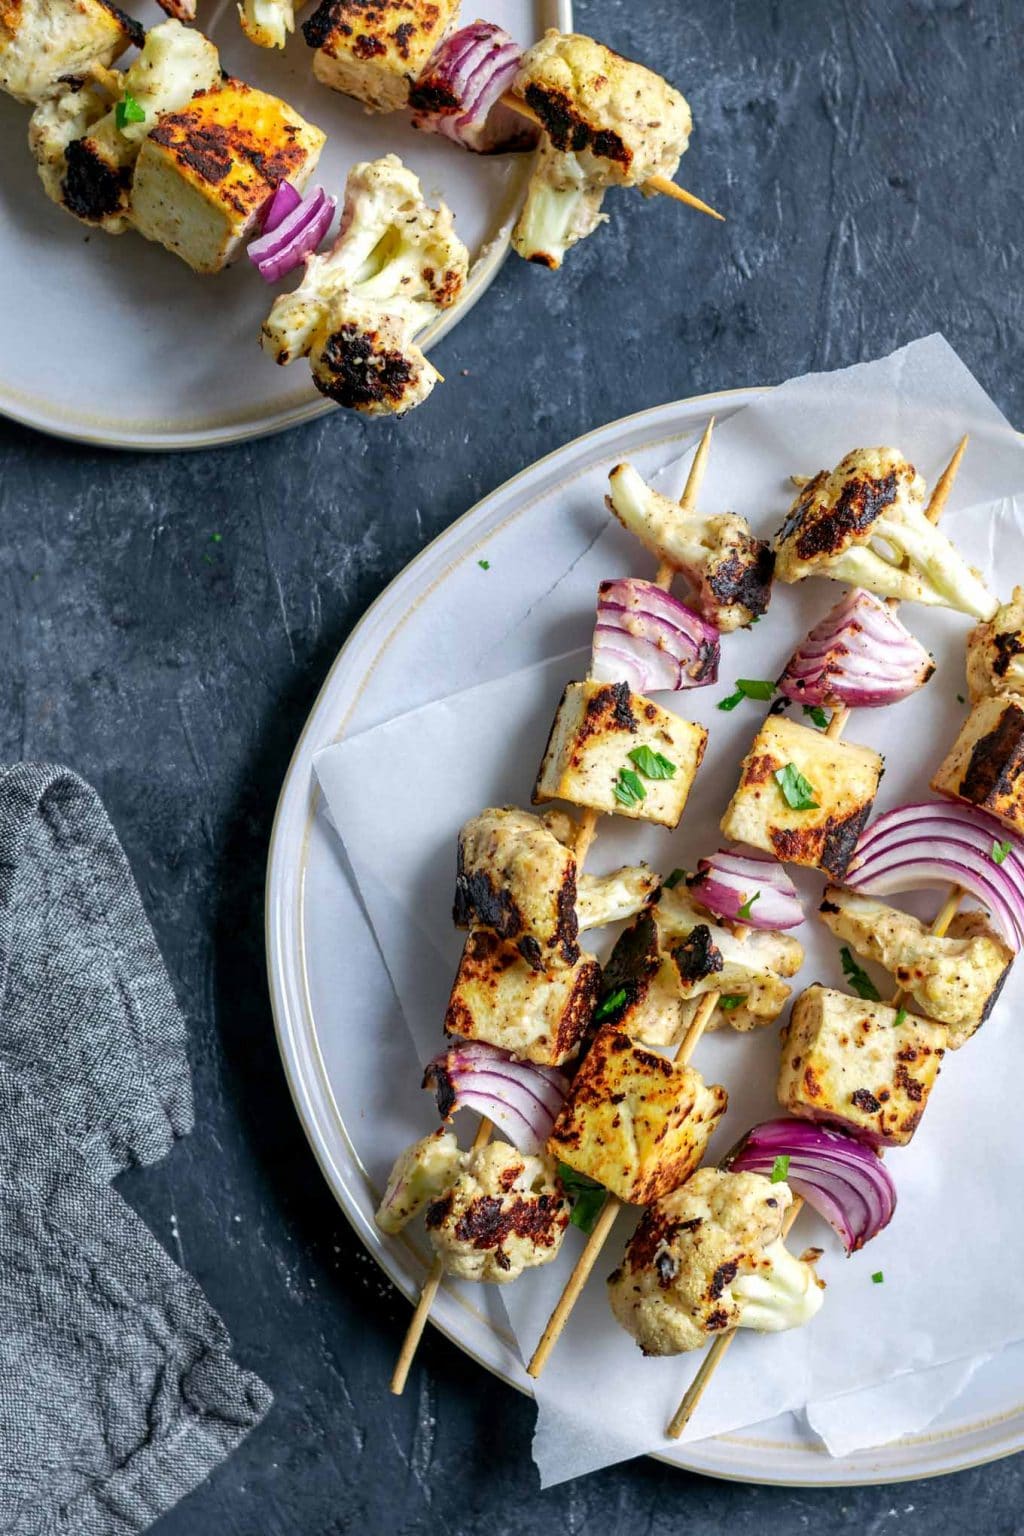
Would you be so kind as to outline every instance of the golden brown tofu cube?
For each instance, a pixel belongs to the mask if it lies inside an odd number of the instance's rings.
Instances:
[[[306,121],[284,101],[229,78],[220,89],[199,93],[183,110],[164,114],[144,142],[135,167],[132,189],[132,218],[140,233],[178,255],[198,272],[216,272],[224,267],[253,232],[261,212],[278,184],[285,178],[301,190],[315,169],[326,136]]]
[[[599,812],[649,820],[671,828],[677,826],[704,753],[708,735],[704,728],[676,717],[641,695],[633,694],[625,683],[611,684],[590,680],[568,684],[560,702],[533,793],[534,804],[557,798]]]
[[[782,861],[822,869],[841,879],[873,804],[884,765],[881,755],[868,747],[829,738],[823,733],[778,716],[769,716],[763,723],[741,767],[740,782],[719,825],[726,837],[776,855]],[[810,786],[804,796],[792,769]],[[800,809],[789,800],[810,800],[811,805]]]
[[[411,86],[424,69],[430,57],[457,18],[460,0],[379,0],[368,5],[367,0],[324,0],[301,28],[307,44],[316,49],[312,66],[317,79],[330,88],[359,99],[369,110],[383,112],[406,108]]]
[[[706,1085],[697,1071],[637,1045],[613,1027],[600,1028],[573,1081],[572,1090],[558,1117],[547,1146],[553,1155],[579,1172],[598,1181],[624,1202],[645,1204],[681,1185],[702,1161],[707,1144],[729,1101],[721,1085]]]
[[[445,1031],[463,1038],[481,1040],[542,1065],[559,1066],[576,1055],[592,1019],[600,985],[601,969],[594,956],[583,953],[573,965],[538,971],[525,961],[515,946],[488,929],[479,928],[469,933],[444,1020]]]
[[[0,88],[23,103],[34,104],[62,77],[75,76],[92,64],[110,66],[128,46],[141,46],[145,35],[142,26],[106,0],[0,0]]]
[[[938,1074],[947,1041],[946,1027],[905,1012],[899,1022],[897,1009],[884,1003],[864,1000],[814,984],[798,997],[782,1037],[782,1057],[776,1091],[781,1106],[793,1115],[839,1126],[876,1145],[901,1146],[911,1141]]]
[[[983,698],[974,705],[952,748],[931,780],[931,787],[939,793],[965,802],[987,812],[1015,832],[1024,832],[1024,696],[1002,694]]]

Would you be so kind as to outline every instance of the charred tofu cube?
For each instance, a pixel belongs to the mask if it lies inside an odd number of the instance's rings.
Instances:
[[[679,822],[706,746],[707,734],[704,728],[674,716],[646,698],[631,692],[625,683],[610,684],[589,680],[568,684],[560,702],[533,793],[534,804],[560,798],[587,809],[652,821],[671,828]]]
[[[947,1027],[905,1012],[900,1021],[897,1009],[881,1002],[868,1001],[814,984],[797,998],[782,1038],[782,1060],[776,1089],[781,1106],[795,1116],[836,1125],[877,1146],[899,1146],[909,1143],[920,1121],[947,1045]]]
[[[987,812],[1014,832],[1024,832],[1024,696],[1003,694],[983,698],[974,705],[951,750],[931,780],[931,787],[939,793],[965,802]]]
[[[229,77],[220,89],[202,92],[180,111],[164,114],[142,145],[133,177],[132,212],[134,225],[145,237],[164,245],[199,273],[222,270],[253,231],[260,214],[278,184],[285,178],[301,190],[314,170],[326,136],[283,101]]]
[[[61,78],[80,74],[91,64],[110,66],[129,46],[142,46],[145,29],[115,6],[100,0],[5,0],[0,7],[0,88],[23,103],[34,104]]]
[[[841,879],[873,804],[883,769],[883,758],[871,748],[830,738],[820,732],[778,716],[766,718],[741,766],[740,782],[720,823],[723,834],[732,839],[773,854],[782,861],[822,869]]]
[[[624,1202],[645,1204],[681,1185],[702,1161],[706,1146],[727,1105],[726,1091],[719,1085],[706,1085],[697,1071],[637,1045],[617,1029],[605,1027],[598,1031],[574,1078],[571,1090],[547,1143],[551,1153],[577,1171],[599,1182]]]
[[[401,110],[408,105],[411,86],[427,65],[429,59],[458,16],[459,0],[383,0],[368,5],[367,0],[324,0],[301,28],[307,44],[316,50],[312,66],[317,79],[327,87],[360,100],[368,110],[382,112]]]
[[[463,826],[459,838],[454,919],[457,926],[483,925],[515,944],[528,963],[538,970],[557,964],[574,965],[578,959],[577,866],[572,847],[552,830],[569,818],[550,820],[513,807],[489,808]]]
[[[600,966],[594,957],[583,953],[572,966],[563,965],[549,970],[536,970],[523,959],[517,948],[488,929],[473,929],[466,942],[443,1023],[447,1033],[467,1039],[481,1040],[541,1065],[559,1066],[576,1055],[590,1025],[600,986]]]

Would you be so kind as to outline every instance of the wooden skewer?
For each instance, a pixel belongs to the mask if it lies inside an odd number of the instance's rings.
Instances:
[[[657,174],[648,179],[643,185],[645,190],[677,200],[698,211],[702,212],[716,220],[724,222],[726,218],[711,206],[665,176]],[[501,97],[502,104],[533,122],[544,128],[545,124],[539,114],[521,97],[510,92]]]
[[[721,1334],[710,1347],[666,1431],[668,1438],[678,1439],[693,1416],[709,1384],[738,1330],[734,1329]],[[938,522],[949,496],[968,442],[966,434],[961,440],[950,461],[934,488],[925,514],[932,523]],[[944,935],[960,904],[962,893],[958,887],[952,887],[930,930],[933,935],[940,937]],[[844,707],[834,711],[826,734],[834,739],[841,736],[851,711]],[[784,1239],[796,1219],[804,1202],[798,1195],[787,1212],[782,1231]],[[898,992],[892,1005],[899,1007],[903,993]],[[889,607],[898,607],[897,600],[889,599]]]
[[[119,97],[124,89],[123,73],[93,61],[83,70],[84,76],[112,96]]]

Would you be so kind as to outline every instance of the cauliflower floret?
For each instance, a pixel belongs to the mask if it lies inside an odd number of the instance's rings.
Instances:
[[[109,100],[104,90],[87,82],[69,80],[58,84],[50,93],[42,98],[31,115],[29,126],[29,145],[47,196],[58,204],[66,202],[63,184],[68,171],[67,152],[71,145],[87,136],[91,128],[109,113]]]
[[[309,356],[317,389],[338,403],[370,415],[401,414],[427,398],[439,376],[412,338],[440,312],[456,301],[465,282],[469,261],[467,250],[455,234],[450,210],[442,203],[435,211],[425,203],[418,178],[393,154],[354,166],[347,179],[344,211],[337,240],[329,253],[309,257],[300,287],[277,298],[262,328],[261,344],[280,364],[287,365],[300,356]]]
[[[684,97],[653,71],[624,58],[586,36],[551,31],[525,55],[512,89],[540,120],[545,137],[537,157],[525,205],[512,235],[513,246],[522,257],[557,269],[567,249],[602,223],[601,202],[608,185],[639,186],[655,175],[673,176],[687,147],[692,126],[690,108]]]
[[[0,7],[0,90],[27,104],[36,104],[60,81],[83,74],[92,66],[108,67],[129,46],[141,47],[145,29],[109,0],[6,0]]]
[[[557,837],[542,817],[510,806],[486,809],[466,823],[460,831],[453,920],[457,926],[484,925],[515,944],[529,964],[539,971],[550,965],[573,965],[579,960],[577,901],[577,863],[571,847]]]
[[[198,92],[216,88],[220,82],[220,62],[217,47],[202,34],[172,19],[153,28],[148,32],[141,52],[124,73],[124,91],[144,113],[143,119],[125,121],[120,131],[124,138],[139,147],[162,113],[176,111],[185,106]]]
[[[580,929],[587,930],[630,918],[645,909],[660,884],[659,877],[645,863],[638,866],[624,866],[608,874],[599,876],[583,874],[577,879],[577,911]]]
[[[400,1154],[392,1169],[382,1201],[375,1215],[375,1221],[380,1230],[390,1235],[397,1234],[430,1201],[435,1199],[456,1180],[460,1172],[464,1156],[453,1133],[442,1128],[414,1143]]]
[[[819,910],[826,925],[839,938],[852,945],[858,954],[885,967],[917,1005],[917,1011],[927,1018],[949,1025],[948,1047],[955,1050],[974,1033],[991,1013],[1014,957],[1013,951],[978,910],[956,914],[944,938],[932,934],[914,917],[873,898],[835,887],[828,887]]]
[[[294,31],[294,6],[291,0],[246,0],[237,7],[242,29],[249,40],[259,47],[285,49],[288,35]]]
[[[820,471],[801,488],[775,541],[778,578],[791,583],[813,574],[864,587],[880,596],[953,608],[983,620],[991,618],[998,604],[946,537],[925,516],[925,482],[912,465],[894,448],[853,449],[832,472]]]
[[[618,1322],[634,1337],[645,1355],[669,1355],[700,1348],[722,1331],[738,1327],[778,1332],[806,1324],[822,1306],[823,1286],[811,1264],[789,1253],[781,1236],[784,1215],[794,1199],[788,1185],[751,1173],[735,1173],[702,1167],[684,1186],[651,1204],[629,1242],[621,1266],[609,1277],[609,1303]]]
[[[710,515],[684,511],[679,504],[647,485],[631,463],[617,465],[609,475],[610,494],[605,500],[610,511],[656,558],[682,573],[694,591],[696,608],[703,618],[721,631],[728,632],[748,625],[766,611],[770,598],[775,558],[767,544],[754,537],[746,520],[730,512]]]
[[[969,634],[967,648],[967,680],[972,704],[989,695],[1024,694],[1024,587],[1017,586],[1009,603],[1001,605],[990,621],[976,626]]]
[[[426,1215],[427,1230],[434,1248],[444,1262],[446,1272],[462,1279],[506,1283],[517,1278],[527,1268],[550,1262],[557,1254],[570,1219],[571,1205],[559,1180],[554,1161],[547,1155],[524,1155],[505,1142],[494,1142],[463,1154],[461,1170],[449,1188],[429,1205]]]

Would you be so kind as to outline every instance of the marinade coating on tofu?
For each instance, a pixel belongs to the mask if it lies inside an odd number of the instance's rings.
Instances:
[[[541,817],[513,807],[488,808],[462,826],[459,837],[453,920],[457,926],[481,925],[492,929],[501,937],[515,942],[526,961],[538,971],[552,964],[574,965],[579,958],[577,902],[577,864],[572,848],[561,841]]]
[[[650,821],[669,827],[677,826],[708,742],[706,730],[669,713],[641,695],[633,694],[625,683],[608,684],[589,680],[567,684],[557,710],[531,799],[536,804],[557,798],[585,808]],[[643,798],[623,800],[616,792],[623,771],[636,774],[638,768],[628,753],[645,747],[667,759],[673,771],[670,777],[655,779],[640,775]]]
[[[280,182],[287,179],[301,191],[315,169],[326,136],[283,101],[229,77],[219,88],[199,93],[180,111],[164,114],[142,144],[134,172],[131,198],[133,226],[145,237],[162,244],[198,272],[221,271],[251,235],[266,204]]]
[[[144,27],[107,0],[0,0],[0,89],[25,104],[37,104],[62,78],[78,76],[93,64],[108,67],[130,46],[143,46]]]
[[[985,696],[973,706],[952,747],[931,780],[931,787],[937,792],[983,810],[1014,832],[1024,833],[1024,697],[1008,693]]]
[[[623,996],[608,1021],[645,1044],[673,1045],[689,1025],[699,999],[708,992],[718,992],[729,1000],[728,1008],[717,1007],[707,1029],[729,1025],[740,1032],[767,1025],[779,1016],[792,990],[784,979],[795,975],[803,962],[803,946],[788,934],[770,930],[752,930],[742,939],[700,907],[684,888],[662,889],[656,902],[620,935],[604,970],[603,986],[606,996]]]
[[[776,1093],[782,1107],[795,1116],[836,1125],[877,1146],[902,1146],[912,1139],[936,1079],[947,1042],[947,1027],[905,1011],[899,1022],[897,1009],[887,1004],[865,1000],[814,984],[798,997],[782,1036],[782,1055]]]
[[[1010,601],[1001,605],[991,620],[978,624],[969,634],[967,646],[967,679],[971,703],[975,704],[987,696],[1009,694],[1024,695],[1024,587],[1016,586]]]
[[[324,0],[300,28],[307,44],[316,50],[312,66],[317,79],[327,87],[359,99],[369,111],[384,112],[400,110],[408,106],[410,89],[459,15],[459,0]]]
[[[708,1142],[728,1103],[727,1094],[719,1084],[706,1085],[697,1071],[635,1044],[617,1028],[601,1027],[575,1074],[569,1095],[560,1112],[548,1142],[550,1152],[578,1172],[598,1181],[624,1202],[644,1204],[682,1183],[701,1162]]]
[[[851,945],[860,956],[878,963],[889,971],[923,1016],[949,1026],[947,1045],[951,1049],[958,1049],[990,1015],[1014,958],[1014,952],[979,910],[966,910],[955,914],[944,936],[933,935],[921,921],[872,897],[829,886],[819,909],[822,919],[836,937]]]
[[[608,1295],[614,1317],[648,1356],[672,1355],[704,1347],[710,1339],[730,1328],[747,1327],[763,1332],[784,1330],[807,1323],[823,1305],[823,1286],[810,1262],[789,1253],[781,1236],[785,1217],[794,1197],[786,1181],[773,1182],[760,1174],[701,1168],[685,1185],[648,1206],[627,1247],[621,1264],[608,1279]]]
[[[507,1284],[527,1269],[555,1259],[570,1220],[571,1204],[565,1193],[552,1158],[546,1155],[523,1154],[500,1140],[461,1154],[461,1170],[452,1184],[426,1207],[427,1234],[447,1273],[466,1280]]]
[[[779,716],[769,716],[762,724],[741,766],[740,782],[719,824],[726,837],[772,854],[784,862],[822,869],[839,880],[843,875],[872,808],[883,769],[883,758],[873,749],[847,741],[831,739],[823,733]],[[775,775],[791,764],[811,785],[815,809],[791,808]]]
[[[461,1038],[484,1041],[541,1065],[560,1066],[577,1055],[589,1029],[599,993],[601,973],[596,957],[582,952],[575,963],[538,971],[530,965],[513,945],[488,929],[476,928],[467,938],[445,1015],[444,1031]]]

